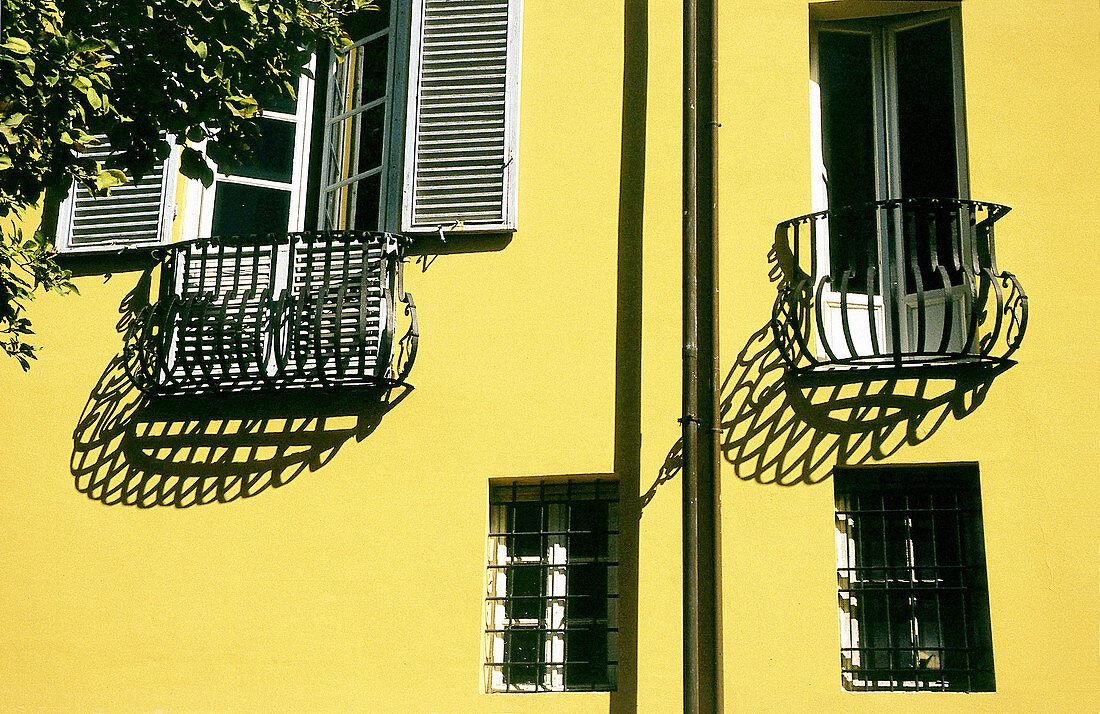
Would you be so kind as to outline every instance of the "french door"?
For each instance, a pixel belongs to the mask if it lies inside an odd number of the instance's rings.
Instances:
[[[829,276],[821,292],[825,339],[851,353],[839,357],[856,357],[889,352],[922,353],[946,346],[946,352],[964,349],[967,321],[967,288],[959,264],[964,257],[968,218],[957,211],[929,213],[904,199],[968,198],[960,20],[956,11],[944,11],[820,23],[811,28],[811,98],[814,112],[815,156],[814,187],[815,211],[830,211],[818,232],[815,251],[821,274]]]

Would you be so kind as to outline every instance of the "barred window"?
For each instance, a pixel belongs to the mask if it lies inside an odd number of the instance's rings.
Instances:
[[[616,687],[617,651],[618,483],[607,480],[566,481],[558,482],[513,482],[490,485],[490,521],[487,590],[485,613],[487,690],[509,692],[612,690]]]
[[[910,690],[993,691],[994,678],[977,464],[895,467],[838,468],[834,474],[835,487],[842,682],[850,690]]]

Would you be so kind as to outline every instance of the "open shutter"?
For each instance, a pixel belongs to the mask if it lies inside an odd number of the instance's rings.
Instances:
[[[403,231],[466,230],[514,230],[516,226],[516,150],[518,134],[518,109],[521,0],[413,0],[412,34],[403,201]]]
[[[156,165],[147,175],[112,189],[109,195],[94,199],[84,186],[76,183],[60,206],[57,241],[58,249],[64,252],[89,252],[155,245],[169,242],[173,216],[175,176],[174,162],[170,159]],[[110,147],[105,143],[86,153],[102,162],[110,154]]]

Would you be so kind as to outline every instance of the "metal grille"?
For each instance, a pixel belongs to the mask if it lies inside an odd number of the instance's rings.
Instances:
[[[1007,367],[1015,363],[1009,359],[1021,344],[1028,322],[1028,298],[1015,275],[996,266],[994,224],[1011,209],[1000,204],[954,199],[893,199],[810,214],[779,224],[775,256],[784,274],[773,310],[772,330],[784,361],[798,376],[891,368]],[[832,246],[848,246],[842,254]]]
[[[616,687],[617,655],[618,483],[610,480],[547,482],[490,486],[490,520],[486,615],[487,686],[490,691],[524,692],[582,690],[612,690]]]
[[[851,690],[916,690],[993,691],[994,682],[977,465],[837,469],[835,479],[842,682]]]
[[[414,360],[419,335],[414,305],[402,282],[403,240],[392,234],[354,231],[327,231],[302,233],[226,237],[175,244],[162,257],[160,299],[140,311],[126,337],[127,368],[137,388],[155,394],[189,394],[345,387],[387,387],[404,381]],[[404,303],[409,327],[404,337],[396,339],[397,302]]]

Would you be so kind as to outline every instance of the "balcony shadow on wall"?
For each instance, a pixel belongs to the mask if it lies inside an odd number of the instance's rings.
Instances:
[[[885,371],[882,378],[869,371],[849,381],[821,384],[802,383],[789,375],[769,323],[765,323],[748,338],[721,386],[720,407],[723,457],[741,481],[784,486],[818,483],[826,479],[835,465],[854,465],[888,458],[907,445],[914,446],[930,438],[948,418],[962,419],[980,407],[998,371],[964,372],[948,377],[908,377]],[[643,505],[651,501],[660,485],[675,477],[680,472],[682,443],[678,440],[669,452],[655,480],[643,498]],[[775,251],[771,255],[773,282],[783,276]]]
[[[91,393],[74,432],[74,447],[70,466],[77,491],[107,505],[187,507],[251,497],[287,484],[304,471],[316,471],[329,462],[347,440],[361,441],[373,432],[385,414],[405,397],[411,389],[269,395],[225,395],[147,398],[130,383],[121,354],[112,358]],[[118,330],[125,333],[141,294],[148,295],[147,275],[123,302]]]
[[[808,386],[789,377],[768,323],[751,335],[723,383],[721,399],[723,457],[740,480],[785,486],[819,483],[831,473],[830,466],[858,464],[885,459],[907,445],[914,446],[930,438],[950,416],[959,420],[974,412],[984,400],[995,373],[967,374],[952,378],[876,378],[870,375],[848,383]]]

